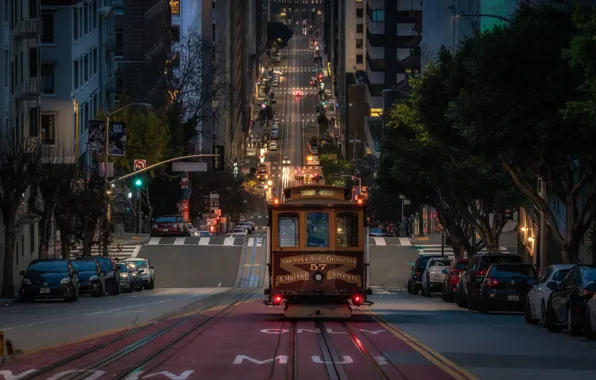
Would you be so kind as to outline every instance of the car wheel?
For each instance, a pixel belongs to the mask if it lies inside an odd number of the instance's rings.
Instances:
[[[441,296],[443,301],[445,302],[449,302],[448,300],[448,296],[446,292],[444,285],[443,288],[441,292]]]
[[[119,295],[121,292],[120,288],[120,284],[119,283],[115,283],[114,288],[110,293],[110,295]]]
[[[596,332],[594,331],[594,327],[591,322],[591,317],[589,308],[587,308],[584,315],[584,321],[583,326],[584,336],[589,340],[596,340]]]
[[[463,288],[459,287],[456,290],[454,297],[454,301],[457,306],[461,308],[462,308],[465,306],[461,289]]]
[[[472,295],[471,289],[468,290],[467,301],[467,309],[470,310],[474,310],[475,308],[475,300],[473,296]]]
[[[546,327],[546,307],[544,303],[544,301],[542,301],[541,306],[540,326]]]
[[[545,318],[545,326],[549,332],[557,332],[561,330],[561,329],[560,325],[559,327],[556,321],[554,311],[550,302],[549,302],[547,306]]]
[[[430,297],[431,293],[430,288],[426,287],[423,287],[422,290],[422,295],[425,297]]]
[[[155,280],[156,279],[152,278],[149,283],[147,287],[148,290],[150,290],[154,289],[155,285]]]
[[[478,302],[478,312],[482,314],[489,314],[490,311],[487,300],[483,297],[481,297]]]
[[[407,290],[409,294],[413,294],[412,285],[412,283],[410,279],[407,284]]]
[[[531,303],[529,299],[527,298],[525,302],[524,311],[524,316],[526,323],[531,324],[537,324],[540,320],[533,318],[531,310]]]
[[[569,334],[573,336],[578,335],[580,334],[582,329],[581,325],[576,324],[573,318],[573,314],[571,310],[571,305],[569,305],[567,309],[567,329]]]

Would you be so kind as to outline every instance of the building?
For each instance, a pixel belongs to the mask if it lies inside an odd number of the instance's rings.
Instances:
[[[43,32],[39,0],[3,0],[0,9],[0,18],[3,22],[0,28],[0,38],[4,54],[0,64],[2,71],[0,78],[0,137],[3,143],[21,144],[30,139],[46,138],[40,124],[41,95],[43,91],[43,82],[40,63],[40,37]],[[26,269],[31,259],[38,257],[39,248],[38,239],[38,221],[29,217],[26,202],[17,211],[13,264],[13,283],[19,284],[21,278],[19,271]],[[4,258],[4,231],[2,218],[0,214],[0,257]],[[0,284],[2,280],[2,273],[0,273]]]
[[[171,15],[169,2],[164,0],[112,0],[112,4],[116,17],[115,35],[118,54],[116,54],[117,70],[115,81],[116,90],[123,92],[134,102],[146,102],[159,109],[165,106],[167,98],[167,90],[165,72],[166,61],[169,59]]]
[[[424,0],[423,5],[422,20],[423,34],[421,46],[422,69],[432,60],[437,58],[437,54],[442,46],[452,49],[457,48],[462,40],[471,35],[476,31],[483,31],[506,22],[503,18],[510,18],[524,0]]]
[[[221,105],[216,131],[214,138],[217,145],[224,145],[226,162],[232,162],[245,156],[246,149],[246,136],[251,118],[251,109],[255,83],[258,57],[250,52],[248,45],[253,38],[254,29],[249,26],[250,19],[249,12],[250,8],[256,11],[255,0],[223,0],[215,2],[215,21],[216,60],[225,67],[225,74],[228,85],[228,98],[225,105]]]
[[[112,26],[113,14],[109,0],[41,0],[41,13],[44,29],[41,38],[41,70],[44,80],[41,124],[44,142],[57,147],[68,157],[68,162],[73,162],[77,152],[80,161],[91,162],[87,150],[87,141],[89,121],[95,119],[99,110],[108,110],[112,108],[114,97],[106,91],[110,79],[114,74],[113,51],[114,37]],[[62,27],[70,24],[70,28]]]

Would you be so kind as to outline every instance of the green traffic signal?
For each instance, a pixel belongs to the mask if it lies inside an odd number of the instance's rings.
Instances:
[[[142,179],[138,178],[140,179],[136,179],[135,184],[135,186],[139,187],[142,186],[143,182]]]

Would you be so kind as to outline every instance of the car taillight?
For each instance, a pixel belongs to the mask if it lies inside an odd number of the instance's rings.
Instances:
[[[477,276],[485,276],[487,272],[483,270],[477,272]]]
[[[273,300],[273,304],[278,305],[282,303],[283,299],[284,298],[280,295],[274,295]]]
[[[452,271],[452,274],[450,276],[450,282],[452,285],[456,285],[459,281],[459,274],[455,273],[455,275]]]
[[[355,306],[356,305],[361,305],[362,303],[362,296],[358,294],[354,294],[356,295],[353,295],[352,300]]]
[[[421,271],[417,270],[415,272],[415,276],[421,276]]]
[[[498,280],[497,280],[493,278],[487,278],[484,283],[484,286],[489,287],[495,287],[499,284]]]

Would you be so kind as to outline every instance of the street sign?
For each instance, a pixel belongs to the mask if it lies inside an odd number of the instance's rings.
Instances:
[[[404,199],[404,205],[409,205],[411,204],[411,200],[409,199]]]
[[[141,170],[146,168],[146,160],[142,159],[135,159],[133,165],[134,171],[136,171]]]

